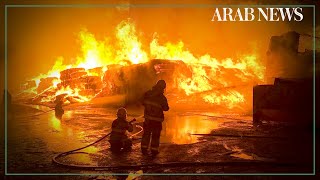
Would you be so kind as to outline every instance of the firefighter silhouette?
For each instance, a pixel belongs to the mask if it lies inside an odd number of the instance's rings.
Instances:
[[[132,140],[127,136],[126,131],[132,132],[133,130],[133,125],[129,122],[126,120],[127,116],[127,112],[125,108],[119,108],[117,112],[117,119],[113,121],[112,126],[112,130],[109,141],[111,145],[111,151],[114,152],[120,152],[122,149],[126,151],[126,150],[130,150],[132,146]]]
[[[62,115],[64,114],[64,109],[62,107],[63,103],[62,99],[58,99],[57,101],[56,99],[55,114],[56,118],[61,119],[62,119]]]
[[[167,99],[163,94],[166,87],[166,82],[163,80],[159,80],[156,84],[156,85],[152,87],[152,90],[147,91],[143,96],[143,98],[142,103],[145,109],[144,110],[144,116],[145,120],[143,124],[144,132],[142,137],[141,146],[141,150],[144,155],[148,152],[148,148],[150,143],[150,137],[151,139],[151,146],[150,148],[153,155],[155,155],[159,153],[159,149],[158,151],[160,140],[160,136],[162,128],[162,123],[164,120],[164,116],[163,111],[168,111],[169,109]]]

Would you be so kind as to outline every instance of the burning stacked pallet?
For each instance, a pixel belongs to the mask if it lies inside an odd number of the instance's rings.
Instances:
[[[42,78],[36,88],[36,90],[33,94],[32,98],[26,98],[30,102],[34,104],[46,104],[54,103],[56,99],[61,99],[66,102],[73,103],[87,101],[93,98],[109,96],[120,94],[125,94],[127,103],[135,101],[142,95],[142,93],[151,88],[158,79],[165,79],[170,85],[168,89],[174,89],[178,87],[174,79],[173,73],[177,71],[186,73],[188,69],[182,61],[175,61],[155,59],[146,63],[129,65],[130,66],[112,65],[108,65],[107,70],[103,72],[102,67],[99,67],[87,70],[83,68],[72,68],[66,69],[60,72],[60,78],[52,77]],[[28,82],[28,86],[23,87],[26,89],[30,88],[32,84],[36,85],[35,81],[32,82],[34,83]]]

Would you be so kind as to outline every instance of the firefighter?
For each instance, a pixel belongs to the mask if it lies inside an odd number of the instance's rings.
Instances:
[[[148,91],[144,94],[143,98],[142,103],[145,109],[144,110],[144,116],[145,120],[143,124],[144,132],[142,137],[141,146],[141,150],[143,154],[147,154],[150,141],[150,137],[151,139],[151,152],[154,156],[160,152],[158,151],[160,140],[160,136],[162,128],[162,123],[164,120],[164,116],[163,111],[168,111],[169,109],[167,99],[163,94],[166,87],[166,83],[164,80],[160,80],[156,83],[157,84],[151,88],[153,89]]]
[[[130,150],[132,146],[132,140],[126,135],[126,131],[132,132],[133,130],[133,126],[129,121],[128,123],[126,119],[127,117],[127,112],[125,108],[119,108],[117,112],[117,119],[113,121],[112,126],[112,130],[109,141],[111,145],[111,151],[114,152],[120,152],[123,147],[123,150]]]
[[[64,109],[62,107],[63,103],[62,99],[60,99],[56,101],[55,112],[55,116],[59,119],[61,119],[63,114],[64,114]]]

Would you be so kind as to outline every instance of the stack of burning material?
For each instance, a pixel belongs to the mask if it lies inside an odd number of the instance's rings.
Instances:
[[[101,77],[103,73],[103,68],[101,67],[98,67],[90,69],[87,70],[88,74],[93,76],[97,76]]]
[[[66,87],[70,86],[69,87],[73,89],[77,87],[80,91],[80,95],[93,95],[100,91],[102,88],[101,73],[102,75],[102,68],[98,67],[93,69],[88,70],[90,75],[91,74],[95,74],[89,76],[87,72],[84,68],[71,68],[60,72],[60,74],[61,86]]]
[[[88,75],[84,68],[69,68],[71,69],[67,69],[60,72],[60,75],[61,85],[65,87],[70,86],[68,87],[74,88],[78,88],[82,87],[85,82],[85,79],[81,77]]]
[[[22,85],[20,86],[20,90],[22,90],[22,91],[30,89],[35,88],[37,87],[36,82],[33,80],[29,80],[31,81],[27,81]]]
[[[41,78],[40,82],[37,88],[37,93],[39,94],[44,92],[53,87],[53,83],[56,79],[57,80],[59,79],[55,77],[48,77],[46,78]]]
[[[180,75],[184,75],[186,77],[191,77],[192,75],[191,71],[189,69],[185,63],[181,60],[173,60],[175,61],[170,60],[158,59],[154,59],[150,61],[151,64],[155,70],[158,77],[157,79],[164,79],[167,83],[170,86],[167,86],[167,91],[176,90],[178,87],[178,83],[175,76],[178,74]]]
[[[99,67],[87,70],[83,68],[72,68],[64,70],[60,72],[60,79],[54,77],[42,78],[32,99],[32,103],[38,104],[49,103],[53,103],[58,96],[63,94],[62,99],[71,103],[88,101],[93,97],[101,97],[117,95],[126,95],[126,103],[136,102],[143,94],[143,93],[152,88],[159,79],[164,79],[167,83],[167,92],[171,90],[175,91],[178,87],[175,77],[176,74],[182,74],[187,77],[191,77],[191,74],[186,64],[181,61],[175,61],[160,59],[154,59],[142,64],[133,64],[128,66],[116,65],[107,65],[107,71],[103,72],[102,67]]]
[[[153,85],[160,79],[166,80],[168,89],[172,89],[176,87],[174,79],[174,72],[178,71],[178,70],[182,72],[182,69],[187,69],[185,64],[181,61],[174,61],[158,59],[154,59],[142,64],[134,64],[129,66],[125,66],[115,65],[108,66],[108,71],[106,71],[103,77],[104,88],[102,90],[96,97],[108,96],[109,95],[126,94],[126,103],[131,103],[137,101],[143,94],[143,93],[152,88]]]
[[[102,97],[107,96],[124,93],[122,91],[123,88],[122,87],[124,83],[123,82],[124,80],[121,74],[121,69],[123,66],[117,64],[107,65],[108,70],[104,73],[102,81],[103,83],[103,87],[100,93],[97,94],[96,97]]]
[[[102,86],[101,77],[97,76],[89,76],[85,77],[86,80],[85,89],[90,89],[97,90],[102,88]]]
[[[53,83],[59,79],[55,77],[48,77],[46,78],[41,78],[38,86],[36,90],[36,92],[37,94],[30,99],[28,101],[33,104],[41,104],[41,102],[48,101],[48,98],[54,96],[55,94],[56,88]]]

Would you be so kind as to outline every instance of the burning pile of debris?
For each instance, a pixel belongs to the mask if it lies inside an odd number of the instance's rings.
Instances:
[[[79,37],[81,41],[81,47],[82,55],[75,58],[77,62],[67,66],[62,63],[62,60],[58,59],[50,71],[45,75],[42,74],[26,82],[21,88],[22,90],[16,98],[20,98],[19,102],[24,102],[47,105],[55,102],[57,98],[61,98],[66,103],[87,102],[94,98],[118,95],[125,95],[125,103],[129,103],[136,102],[141,97],[142,93],[151,88],[157,80],[164,79],[168,85],[166,91],[168,97],[171,103],[191,104],[215,105],[224,107],[226,109],[249,107],[251,108],[252,102],[252,86],[264,81],[264,68],[255,54],[245,54],[234,58],[217,59],[207,54],[200,56],[196,56],[184,48],[184,43],[181,41],[176,44],[168,42],[163,45],[159,44],[157,37],[153,38],[149,45],[149,51],[144,50],[141,42],[136,34],[135,26],[131,22],[123,21],[116,28],[115,43],[111,44],[107,41],[99,41],[95,39],[94,35],[86,31],[81,31]]]
[[[104,74],[102,79],[104,86],[100,92],[95,97],[101,97],[110,95],[121,94],[126,94],[126,103],[130,103],[142,97],[142,93],[150,89],[154,85],[157,80],[162,79],[166,80],[168,86],[167,91],[177,91],[178,86],[175,83],[174,75],[176,71],[187,73],[188,69],[185,64],[181,61],[175,61],[156,59],[154,59],[147,62],[148,63],[135,64],[128,66],[124,66],[116,65],[108,66],[108,70]]]
[[[103,72],[102,67],[87,70],[83,68],[70,68],[60,72],[60,78],[54,77],[41,78],[37,87],[35,81],[27,81],[22,88],[25,90],[35,88],[35,92],[31,90],[27,99],[24,95],[24,100],[30,103],[46,105],[54,103],[57,98],[62,98],[65,103],[74,103],[87,101],[94,98],[117,95],[122,94],[126,95],[126,102],[129,103],[135,101],[142,96],[142,93],[151,88],[158,79],[165,79],[168,84],[168,91],[172,91],[177,90],[178,86],[173,76],[174,72],[178,71],[190,76],[191,73],[186,66],[186,64],[181,61],[174,61],[157,59],[153,59],[146,63],[136,64],[128,66],[124,66],[116,64],[107,66],[108,70]]]

